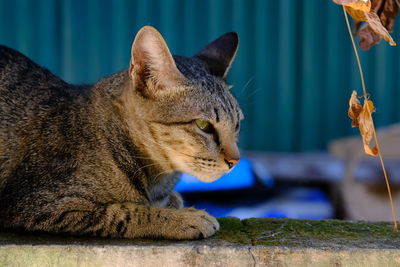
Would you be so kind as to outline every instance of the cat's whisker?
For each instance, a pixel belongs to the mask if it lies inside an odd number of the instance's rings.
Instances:
[[[152,142],[157,145],[161,147],[172,151],[175,152],[179,153],[186,156],[194,158],[198,158],[198,157],[191,155],[187,154],[172,148],[159,143],[154,140],[149,138],[149,137],[144,135],[144,134],[138,132],[137,134],[141,135],[141,137],[142,137],[148,141]],[[145,145],[147,145],[146,143]]]
[[[254,74],[253,76],[249,78],[249,79],[243,87],[240,92],[242,95],[246,90],[248,88],[249,88],[250,83],[254,80],[257,74]]]
[[[246,96],[246,99],[249,99],[260,92],[262,89],[263,88],[257,88],[257,89],[253,91],[253,92]]]
[[[143,159],[147,160],[154,161],[154,158],[146,157],[142,157],[132,156],[132,158],[137,159]],[[161,160],[157,159],[157,162],[168,163],[170,163],[170,161],[166,160]]]
[[[155,159],[146,157],[140,157],[132,156],[132,158],[139,159],[144,159],[154,161],[156,160]],[[171,161],[167,160],[162,160],[156,159],[157,162],[160,163],[171,163]],[[178,161],[181,163],[189,164],[193,164],[192,162],[182,161]],[[175,171],[177,170],[172,170]]]
[[[157,163],[152,163],[141,167],[137,170],[136,170],[132,176],[135,177],[136,177],[136,174],[140,171],[146,168],[150,168],[149,167],[160,165]],[[197,166],[191,162],[179,161],[182,163],[189,164],[187,165],[192,165]],[[177,171],[175,170],[171,170],[173,169],[169,170],[167,171]],[[166,161],[166,163],[171,163],[168,161]]]
[[[169,170],[163,171],[156,175],[156,176],[152,179],[155,180],[160,176],[163,174],[170,172],[174,172],[174,170],[170,169]]]
[[[136,175],[137,173],[145,168],[148,168],[149,167],[158,165],[158,163],[154,163],[150,164],[143,166],[136,170],[132,176],[132,178],[136,178]]]

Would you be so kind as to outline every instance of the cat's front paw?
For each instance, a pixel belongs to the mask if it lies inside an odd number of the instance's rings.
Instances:
[[[173,238],[182,239],[194,239],[205,238],[210,236],[216,233],[219,229],[219,224],[217,220],[212,216],[203,210],[199,210],[191,208],[186,208],[177,211],[177,222],[176,220],[177,225],[174,226],[174,234],[177,235]]]

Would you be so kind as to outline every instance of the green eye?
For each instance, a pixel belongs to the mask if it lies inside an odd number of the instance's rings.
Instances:
[[[196,120],[195,121],[196,125],[203,131],[209,133],[211,132],[212,128],[211,124],[207,121],[203,120],[198,120],[200,119]]]

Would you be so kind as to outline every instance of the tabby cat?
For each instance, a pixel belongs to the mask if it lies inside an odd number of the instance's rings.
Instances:
[[[102,237],[192,239],[211,236],[220,228],[217,220],[204,211],[184,207],[180,195],[173,190],[182,171],[191,174],[206,182],[214,181],[224,173],[229,172],[239,160],[239,152],[236,144],[242,112],[224,80],[238,48],[238,37],[236,33],[227,33],[211,43],[193,57],[172,56],[160,33],[150,26],[145,26],[137,34],[131,49],[131,59],[129,68],[91,85],[76,86],[66,83],[18,52],[0,45],[0,228],[5,230],[59,234],[98,236]]]

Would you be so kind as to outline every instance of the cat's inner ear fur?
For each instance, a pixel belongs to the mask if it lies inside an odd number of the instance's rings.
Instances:
[[[129,70],[129,75],[138,89],[145,90],[143,93],[147,95],[155,95],[159,94],[170,93],[177,89],[184,80],[184,76],[178,70],[166,43],[160,33],[154,28],[150,26],[144,26],[137,34],[132,45],[131,54],[131,58]]]
[[[239,39],[237,33],[231,32],[223,35],[218,38],[209,44],[203,49],[198,53],[194,56],[204,62],[212,74],[221,78],[224,79],[226,78],[228,71],[236,55],[238,49],[239,43]]]

